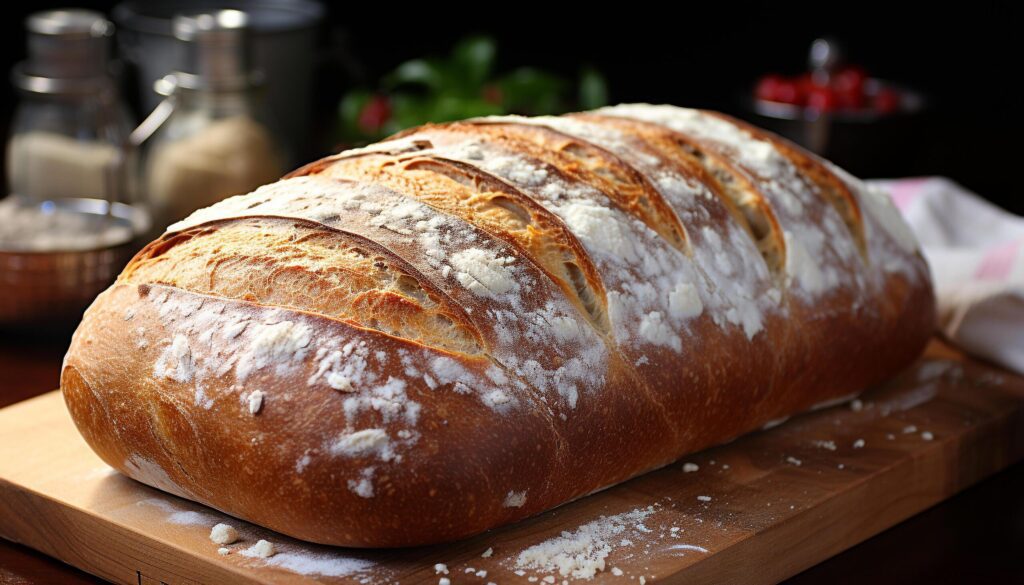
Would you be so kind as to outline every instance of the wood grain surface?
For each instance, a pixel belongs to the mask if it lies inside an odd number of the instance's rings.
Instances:
[[[518,555],[532,546],[558,538],[563,531],[576,536],[595,522],[622,529],[603,541],[605,567],[592,582],[646,582],[727,583],[772,583],[785,579],[945,499],[1024,456],[1024,381],[981,365],[934,359],[934,355],[898,380],[868,393],[859,412],[845,405],[801,415],[777,427],[686,458],[700,469],[685,473],[681,462],[514,526],[451,545],[405,551],[353,551],[303,544],[141,485],[111,472],[80,439],[55,392],[0,411],[0,533],[108,580],[123,583],[289,583],[311,578],[328,583],[438,583],[434,563],[446,563],[451,583],[542,583],[550,575],[557,584],[565,578],[556,571],[528,569],[516,575]],[[222,520],[237,526],[243,537],[224,557],[208,539],[210,526]],[[261,537],[276,544],[279,553],[269,559],[250,558],[241,553]]]

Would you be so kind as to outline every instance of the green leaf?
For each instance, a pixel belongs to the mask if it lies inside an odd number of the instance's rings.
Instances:
[[[394,131],[422,124],[429,121],[435,108],[434,104],[435,100],[433,97],[404,94],[395,94],[392,99]]]
[[[547,114],[560,112],[561,99],[566,85],[563,80],[553,75],[533,68],[523,67],[512,72],[498,81],[501,89],[504,103],[508,110],[516,113],[527,114]]]
[[[591,67],[586,67],[581,71],[578,95],[579,107],[584,110],[595,109],[604,106],[608,104],[608,90],[606,81],[603,75],[595,69]]]
[[[413,96],[405,94],[394,97],[392,101],[394,126],[387,129],[392,132],[406,128],[432,122],[442,122],[458,120],[473,117],[503,114],[503,109],[496,105],[479,98],[468,98],[456,95],[426,96]]]
[[[418,85],[423,86],[433,91],[441,91],[447,82],[443,64],[434,59],[414,59],[403,63],[384,79],[384,85],[391,88],[403,85]]]
[[[429,121],[436,122],[454,121],[468,118],[501,114],[506,112],[500,106],[486,101],[481,98],[464,98],[456,96],[442,96],[436,101],[434,110]]]
[[[507,113],[516,113],[533,115],[563,113],[574,100],[583,108],[595,108],[607,103],[608,93],[606,81],[594,68],[581,69],[578,85],[574,85],[558,76],[530,67],[519,68],[497,79],[492,77],[496,61],[497,46],[492,38],[480,36],[465,38],[455,46],[447,58],[423,58],[406,61],[382,79],[379,88],[387,93],[391,101],[392,115],[382,128],[380,136],[364,136],[359,126],[359,117],[367,102],[374,94],[365,90],[353,90],[339,104],[339,131],[345,137],[358,140],[374,139],[416,125]]]
[[[451,55],[451,62],[453,66],[453,73],[458,79],[459,84],[466,88],[478,88],[489,76],[493,67],[497,50],[495,41],[488,37],[469,37],[458,43],[454,48]]]

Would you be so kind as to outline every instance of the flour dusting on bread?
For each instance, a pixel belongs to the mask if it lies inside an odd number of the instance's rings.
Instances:
[[[477,248],[469,248],[451,256],[451,264],[457,270],[456,275],[460,282],[470,290],[477,294],[485,296],[500,295],[516,290],[518,286],[512,272],[506,267],[513,262],[512,258],[498,256],[488,250]]]
[[[366,429],[343,434],[330,446],[330,453],[339,454],[352,457],[357,456],[365,456],[369,454],[376,454],[382,459],[386,461],[395,456],[390,448],[390,440],[386,432],[381,429]]]
[[[256,324],[250,336],[248,350],[240,356],[236,365],[236,374],[241,381],[255,371],[270,366],[279,371],[300,360],[304,357],[311,338],[311,330],[307,325],[290,321],[283,321],[270,324]]]
[[[161,354],[154,366],[154,375],[159,378],[168,378],[181,383],[187,383],[191,381],[195,373],[195,369],[188,339],[185,335],[175,335],[173,339]]]

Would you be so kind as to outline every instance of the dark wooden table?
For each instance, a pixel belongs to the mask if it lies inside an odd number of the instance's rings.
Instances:
[[[952,499],[790,579],[788,585],[830,584],[987,583],[1024,583],[1024,462],[1018,464],[960,494]],[[59,370],[70,331],[0,331],[0,408],[58,387]],[[0,540],[0,585],[56,583],[68,584],[101,583],[99,579],[25,547]]]

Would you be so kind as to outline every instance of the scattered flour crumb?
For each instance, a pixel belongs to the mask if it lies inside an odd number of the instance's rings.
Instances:
[[[329,386],[336,390],[344,392],[353,392],[354,390],[351,379],[346,376],[333,372],[332,372],[327,375],[326,380]]]
[[[480,578],[486,578],[487,574],[487,570],[479,570],[477,571],[476,571],[475,575]]]
[[[212,527],[209,538],[213,542],[217,544],[231,544],[237,541],[239,535],[236,529],[228,524],[218,523]]]
[[[712,501],[712,497],[705,495],[699,495],[698,497],[697,495],[697,500],[704,502],[708,502]]]
[[[374,452],[379,452],[384,456],[389,449],[389,437],[383,429],[372,428],[343,434],[330,446],[330,453],[337,455],[343,455],[351,457],[362,456]]]
[[[549,575],[545,577],[541,580],[549,584],[553,584],[555,583],[555,579],[553,576]]]
[[[451,585],[451,582],[449,578],[445,577],[441,577],[438,582],[438,585]]]
[[[492,556],[493,552],[493,548],[489,547],[487,550],[482,553],[481,557],[484,558],[488,558]]]
[[[831,451],[836,451],[837,447],[834,441],[830,440],[816,440],[812,442],[815,446]]]
[[[788,463],[795,466],[801,466],[803,462],[799,459],[795,457],[791,456],[787,456],[785,460]]]
[[[914,425],[909,425],[905,427],[904,428],[902,432],[905,434],[912,434],[917,432],[918,430],[916,426]]]
[[[921,438],[926,441],[932,441],[934,438],[934,434],[928,431],[925,431],[921,433]]]
[[[646,584],[646,580],[644,576],[640,576],[639,579],[639,581],[640,585],[644,585]]]
[[[891,433],[889,433],[886,435],[886,439],[891,441],[894,440],[895,440],[895,435]]]
[[[621,576],[624,574],[622,570],[617,567],[613,567],[611,570],[611,573],[616,576]]]
[[[858,399],[853,399],[850,404],[850,408],[855,412],[859,412],[863,410],[864,405],[862,401]]]
[[[503,505],[504,507],[517,508],[521,507],[525,504],[527,492],[525,490],[521,492],[509,491],[505,499]]]
[[[272,542],[261,539],[251,547],[242,553],[248,556],[253,556],[266,559],[275,555],[276,551]]]
[[[866,443],[864,439],[856,439],[853,444],[853,448],[858,449],[860,449],[864,447]]]
[[[683,464],[682,470],[686,473],[690,473],[695,472],[699,470],[699,467],[696,463],[688,462]]]
[[[219,555],[224,556],[230,554],[230,549],[226,547],[219,547],[217,551]]]
[[[372,480],[375,467],[367,467],[361,473],[362,477],[358,481],[351,479],[347,481],[347,485],[350,491],[363,498],[370,498],[374,497],[374,486]]]
[[[248,401],[248,409],[251,414],[255,415],[261,410],[263,402],[264,394],[261,390],[255,390],[249,394]]]
[[[604,516],[582,525],[574,531],[563,531],[560,536],[554,537],[524,550],[520,553],[516,561],[516,569],[534,569],[547,572],[556,572],[562,576],[583,579],[591,579],[600,571],[604,571],[606,559],[613,549],[615,541],[621,540],[627,530],[634,529],[655,511],[653,506],[611,516]]]
[[[442,563],[438,563],[434,565],[435,574],[449,574],[448,566]]]

